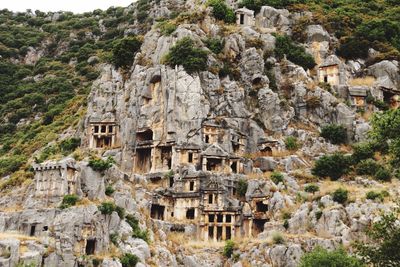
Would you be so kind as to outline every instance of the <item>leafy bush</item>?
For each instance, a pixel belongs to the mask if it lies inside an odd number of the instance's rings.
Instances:
[[[370,191],[366,193],[366,199],[374,200],[378,199],[379,201],[383,201],[384,199],[383,193],[374,191]]]
[[[347,136],[347,132],[345,128],[341,125],[337,125],[331,124],[332,125],[327,125],[323,127],[322,127],[320,136],[326,139],[333,144],[342,144],[346,142]]]
[[[118,245],[119,236],[118,233],[110,233],[109,237],[111,242],[116,246]]]
[[[112,167],[113,163],[115,163],[115,162],[112,157],[108,157],[107,160],[97,159],[90,159],[89,162],[88,166],[90,166],[94,171],[103,172],[108,169]]]
[[[168,53],[165,58],[165,63],[173,67],[177,65],[182,65],[186,71],[190,74],[197,71],[203,71],[207,69],[207,52],[201,49],[202,48],[195,47],[194,41],[189,37],[185,37],[180,40],[172,47]]]
[[[25,158],[24,158],[20,156],[11,156],[9,157],[0,159],[0,177],[6,175],[7,175],[16,171],[26,162]]]
[[[73,194],[69,195],[65,195],[63,198],[62,203],[60,207],[62,209],[68,208],[72,206],[76,205],[76,204],[79,199],[79,197],[77,195]]]
[[[160,30],[161,34],[164,35],[168,36],[172,34],[177,28],[177,26],[176,25],[171,23],[167,21],[162,21],[157,24],[157,26]]]
[[[124,253],[119,259],[122,265],[122,267],[135,267],[140,260],[137,256],[129,253]]]
[[[76,148],[80,146],[81,139],[79,138],[75,138],[71,137],[73,138],[66,139],[62,141],[59,145],[60,148],[64,155],[68,155],[68,154],[73,152]]]
[[[305,192],[312,193],[314,194],[315,192],[319,191],[319,186],[315,184],[308,184],[310,185],[306,185],[304,189]]]
[[[321,177],[329,177],[333,180],[337,180],[343,175],[348,173],[350,164],[349,163],[350,160],[347,157],[340,153],[336,153],[332,155],[325,155],[318,159],[315,163],[315,165],[312,170],[312,174]]]
[[[392,177],[391,172],[385,168],[384,167],[380,167],[382,168],[379,168],[375,174],[375,178],[378,180],[383,181],[390,181]]]
[[[237,191],[238,196],[243,197],[244,197],[247,191],[248,186],[248,182],[244,179],[240,179],[238,182]]]
[[[105,190],[105,194],[108,196],[111,196],[115,191],[115,190],[111,185],[107,185]]]
[[[98,210],[104,215],[111,215],[112,213],[112,212],[116,211],[117,206],[112,202],[103,202],[98,206]]]
[[[232,256],[234,248],[235,248],[235,244],[234,241],[230,240],[227,240],[225,243],[225,245],[223,249],[223,255],[228,258],[230,258]]]
[[[288,219],[285,219],[284,222],[283,227],[287,230],[289,227],[289,223]]]
[[[207,0],[207,4],[213,8],[213,9],[212,13],[215,18],[219,20],[222,20],[227,23],[231,23],[235,22],[236,18],[233,9],[229,8],[223,0]]]
[[[115,65],[117,67],[127,68],[127,67],[131,66],[134,60],[134,57],[136,53],[140,49],[142,42],[136,37],[125,37],[125,38],[114,41],[113,45],[112,54],[112,61]]]
[[[305,51],[304,47],[296,44],[287,36],[276,36],[276,43],[274,52],[279,59],[283,59],[286,54],[287,59],[296,64],[302,67],[307,70],[308,69],[313,69],[316,64],[312,56]]]
[[[375,174],[381,167],[375,160],[371,159],[367,159],[359,162],[356,166],[356,173],[360,175],[375,175]]]
[[[149,234],[147,230],[141,230],[139,226],[139,222],[135,217],[131,215],[127,215],[125,218],[126,222],[130,225],[133,230],[132,236],[136,238],[138,238],[142,239],[148,243],[149,241]]]
[[[325,248],[317,247],[312,251],[304,254],[301,259],[299,267],[315,267],[319,266],[328,267],[360,267],[364,266],[361,261],[356,258],[352,256],[349,256],[343,248],[338,249],[333,251],[327,251]]]
[[[288,150],[294,151],[298,149],[299,147],[299,145],[296,137],[291,136],[287,136],[289,137],[286,137],[285,141],[285,145]]]
[[[366,232],[370,240],[368,243],[362,242],[357,242],[355,246],[358,254],[362,257],[363,261],[372,266],[400,266],[400,227],[398,223],[398,214],[391,213],[383,215],[379,221],[373,224],[371,228]]]
[[[346,203],[346,202],[348,199],[348,191],[346,189],[340,188],[339,188],[332,193],[332,197],[334,201],[339,203],[342,204]]]
[[[221,39],[217,38],[208,38],[203,41],[207,47],[208,48],[213,52],[213,53],[218,54],[222,51],[224,45]]]
[[[271,175],[270,177],[273,182],[277,185],[280,183],[284,183],[284,177],[282,173],[274,171]]]
[[[368,158],[373,158],[374,154],[374,150],[372,145],[370,144],[372,143],[361,143],[354,145],[353,148],[354,151],[351,157],[353,163],[357,163],[363,160],[370,159]]]

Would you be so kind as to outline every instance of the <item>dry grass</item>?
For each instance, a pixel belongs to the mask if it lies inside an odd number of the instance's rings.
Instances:
[[[350,78],[349,82],[348,82],[350,86],[365,86],[372,87],[375,82],[376,81],[374,77],[370,76],[366,76],[366,77],[351,79]]]
[[[23,205],[17,204],[16,205],[12,205],[14,206],[0,208],[0,211],[5,212],[15,212],[20,211],[24,209],[22,206]]]
[[[40,242],[40,240],[36,237],[34,237],[28,236],[13,232],[2,232],[4,233],[0,233],[0,240],[9,239],[17,239],[21,241],[36,241]]]

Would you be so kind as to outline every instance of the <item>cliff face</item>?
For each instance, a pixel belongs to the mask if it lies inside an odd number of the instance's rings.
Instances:
[[[397,181],[382,183],[352,172],[337,182],[311,175],[315,160],[336,152],[352,153],[351,146],[333,144],[320,136],[320,129],[327,125],[342,125],[347,145],[365,141],[370,127],[368,114],[380,111],[366,99],[370,96],[396,109],[398,103],[399,69],[397,60],[384,60],[372,65],[361,59],[347,61],[334,54],[339,40],[320,25],[311,24],[304,28],[304,43],[296,44],[285,35],[293,36],[300,22],[313,18],[312,12],[297,12],[263,6],[257,14],[234,3],[236,22],[228,24],[214,18],[213,8],[193,1],[160,1],[148,3],[140,1],[125,9],[114,10],[117,23],[114,30],[107,15],[96,12],[87,15],[99,29],[78,34],[72,29],[67,39],[59,39],[51,50],[45,43],[53,38],[45,35],[40,46],[30,47],[24,56],[6,58],[14,64],[36,65],[34,71],[24,79],[33,86],[50,78],[64,77],[74,88],[63,109],[46,124],[46,112],[35,109],[13,127],[10,112],[5,118],[4,125],[10,125],[17,137],[24,131],[36,129],[39,136],[51,130],[42,143],[35,144],[25,135],[27,146],[20,146],[20,141],[2,146],[2,164],[16,155],[26,156],[16,170],[2,172],[0,204],[0,266],[31,264],[35,266],[119,266],[127,266],[127,255],[138,261],[137,266],[297,266],[303,254],[318,246],[333,249],[343,245],[351,250],[351,241],[366,240],[365,229],[395,206],[394,197],[398,195]],[[184,47],[201,55],[195,48],[205,51],[205,71],[189,71],[185,65],[170,64],[171,52],[185,40],[191,40],[192,47]],[[134,54],[131,48],[125,55],[131,64],[118,68],[108,59],[116,53],[117,41],[134,36],[142,44]],[[36,75],[41,58],[53,55],[57,59],[67,54],[68,59],[42,64],[49,69]],[[232,259],[222,256],[223,241],[230,239],[236,243]],[[389,193],[382,202],[365,199],[365,194],[372,189]],[[340,203],[331,193],[340,187],[348,189],[350,201]],[[50,25],[63,25],[58,13],[42,18]],[[82,59],[71,47],[77,42],[88,51]],[[201,58],[192,58],[190,53],[182,61],[191,59],[190,64],[200,64]],[[21,140],[14,137],[0,132],[2,140]],[[317,193],[306,189],[310,185],[318,185]],[[29,127],[40,122],[47,126]],[[2,103],[2,112],[10,107]]]

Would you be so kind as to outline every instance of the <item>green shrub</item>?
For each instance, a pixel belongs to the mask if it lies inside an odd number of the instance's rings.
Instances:
[[[112,167],[113,163],[115,162],[112,157],[108,157],[107,160],[97,159],[90,159],[89,162],[88,166],[90,166],[94,171],[103,172]]]
[[[177,26],[176,25],[171,23],[167,21],[162,21],[157,24],[157,26],[160,30],[161,34],[164,35],[168,36],[172,34],[177,28]]]
[[[279,232],[274,232],[272,236],[272,240],[274,244],[284,244],[285,242],[283,235]]]
[[[115,190],[111,185],[107,185],[105,190],[105,194],[108,196],[111,196],[115,191]]]
[[[141,230],[139,225],[139,221],[133,216],[131,215],[127,215],[125,218],[126,222],[130,225],[133,230],[132,237],[138,238],[142,239],[148,243],[149,241],[149,234],[147,230]]]
[[[222,20],[227,23],[231,23],[235,22],[236,18],[233,9],[229,8],[223,0],[207,0],[207,5],[212,7],[213,10],[212,13],[215,18],[219,20]]]
[[[240,179],[238,182],[237,191],[238,196],[243,197],[244,197],[247,191],[248,186],[248,182],[244,179]]]
[[[374,154],[374,150],[372,144],[370,143],[361,143],[354,145],[353,148],[354,151],[351,157],[353,163],[355,163],[355,164],[363,160],[370,159],[368,158],[373,158]]]
[[[215,54],[218,54],[222,52],[224,44],[223,43],[221,39],[217,38],[208,38],[203,41],[207,47],[208,48]]]
[[[119,67],[126,68],[131,66],[134,60],[134,57],[136,53],[140,49],[142,42],[136,37],[125,37],[125,38],[114,41],[112,51],[112,61],[116,67]]]
[[[124,219],[125,215],[125,209],[122,207],[118,206],[117,205],[115,210],[120,218],[120,219]]]
[[[385,168],[384,167],[380,167],[382,168],[379,168],[375,174],[375,178],[378,180],[383,181],[390,181],[392,177],[391,172]]]
[[[375,175],[375,174],[381,167],[375,160],[371,159],[367,159],[361,161],[357,164],[355,169],[357,174],[362,175]]]
[[[95,267],[100,266],[100,265],[102,262],[102,260],[98,258],[93,258],[92,261],[93,266]]]
[[[285,218],[283,225],[283,227],[287,230],[289,227],[289,221],[286,219]]]
[[[366,199],[374,200],[378,199],[376,200],[383,201],[384,199],[384,197],[382,193],[374,191],[370,191],[366,193]]]
[[[140,261],[140,259],[135,255],[128,253],[124,253],[119,259],[122,265],[122,267],[135,267],[137,263],[141,262]]]
[[[366,242],[356,242],[357,255],[358,253],[364,262],[370,266],[400,266],[400,228],[398,222],[399,215],[397,210],[397,213],[384,214],[378,222],[373,223],[372,227],[370,227],[366,233],[370,241]]]
[[[60,148],[64,155],[68,155],[68,154],[73,152],[76,148],[80,146],[81,139],[79,138],[70,138],[62,141],[59,145]]]
[[[180,40],[171,48],[169,52],[165,58],[165,63],[173,67],[177,65],[182,65],[186,71],[190,74],[199,71],[205,71],[207,68],[207,52],[200,48],[196,47],[194,41],[189,37],[185,37]]]
[[[320,136],[327,140],[333,144],[342,144],[346,142],[347,136],[347,132],[345,128],[341,125],[337,125],[331,124],[332,125],[327,125],[323,127],[322,127]]]
[[[65,195],[63,198],[60,208],[63,209],[68,208],[72,206],[76,205],[76,204],[79,199],[79,197],[77,195],[73,194],[69,195]]]
[[[287,136],[289,137],[286,137],[285,141],[285,145],[288,150],[294,151],[298,149],[299,147],[299,145],[296,137],[291,136]]]
[[[336,153],[332,155],[325,155],[318,159],[315,163],[315,165],[312,170],[312,174],[316,176],[323,177],[329,177],[333,180],[337,180],[343,175],[348,173],[350,164],[349,163],[350,160],[347,157],[340,153]]]
[[[110,233],[109,237],[111,242],[116,246],[118,246],[119,237],[118,233]]]
[[[26,162],[25,158],[24,158],[20,156],[11,156],[9,157],[8,157],[0,159],[0,177],[6,175],[10,174],[16,171],[22,167],[25,163]]]
[[[308,184],[310,185],[306,185],[304,189],[305,192],[312,193],[314,194],[315,192],[319,191],[319,186],[315,184]]]
[[[117,207],[113,202],[103,202],[98,206],[98,210],[104,215],[111,215],[112,213],[112,212],[116,211]]]
[[[277,185],[280,183],[284,183],[284,177],[282,173],[274,171],[271,175],[270,177],[273,182]]]
[[[225,245],[223,249],[223,256],[228,257],[226,258],[230,258],[232,256],[234,248],[235,248],[235,243],[231,240],[227,240],[225,243]]]
[[[334,201],[339,203],[342,204],[346,203],[348,199],[348,191],[346,189],[340,188],[339,188],[332,193],[332,197]]]
[[[301,259],[299,267],[358,267],[362,267],[364,266],[361,261],[354,257],[347,254],[343,248],[338,249],[333,251],[328,251],[320,247],[317,247],[312,251],[304,254]]]
[[[286,55],[287,59],[296,64],[302,67],[307,70],[308,69],[313,69],[316,64],[312,56],[305,51],[304,47],[296,44],[287,36],[280,36],[280,35],[276,37],[276,43],[274,52],[278,59],[282,59]]]

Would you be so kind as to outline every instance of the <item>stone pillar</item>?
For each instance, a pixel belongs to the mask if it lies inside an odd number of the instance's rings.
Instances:
[[[224,213],[223,217],[223,221],[222,226],[223,224],[222,229],[222,240],[226,240],[226,216]]]

